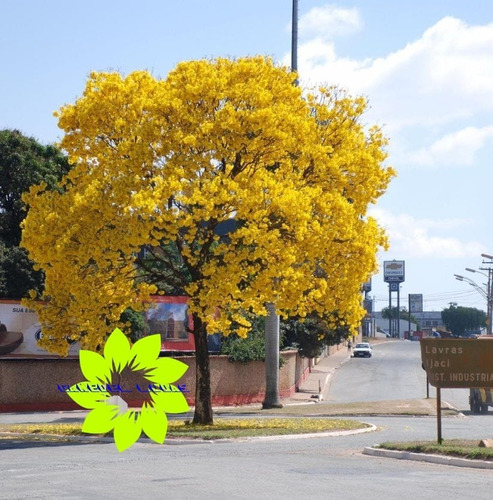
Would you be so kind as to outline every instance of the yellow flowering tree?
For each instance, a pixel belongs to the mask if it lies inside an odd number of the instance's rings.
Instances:
[[[329,87],[305,96],[293,83],[295,75],[264,57],[193,61],[180,64],[162,81],[141,70],[125,76],[117,73],[91,73],[82,98],[58,111],[59,126],[66,132],[61,144],[74,167],[54,192],[41,185],[33,188],[24,200],[31,207],[23,231],[23,243],[32,258],[46,273],[46,289],[41,297],[33,296],[30,305],[37,310],[44,328],[43,346],[62,355],[68,351],[67,339],[78,339],[84,349],[99,350],[116,326],[125,308],[143,309],[150,295],[167,285],[188,295],[190,310],[193,315],[197,370],[195,423],[212,423],[207,333],[247,333],[250,326],[244,314],[266,315],[265,303],[275,303],[276,312],[284,316],[338,311],[349,325],[357,325],[362,317],[360,286],[376,269],[376,250],[385,243],[384,233],[365,211],[385,190],[394,172],[384,166],[386,140],[377,128],[366,130],[358,121],[365,108],[364,99],[353,99]],[[145,246],[149,249],[144,259],[138,251]]]

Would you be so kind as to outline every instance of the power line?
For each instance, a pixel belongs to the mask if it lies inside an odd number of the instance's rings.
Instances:
[[[455,302],[462,305],[477,308],[481,310],[484,306],[478,306],[478,304],[483,302],[475,290],[466,290],[462,289],[462,290],[446,292],[423,294],[424,310],[432,310],[435,304],[441,304],[441,306]],[[388,304],[388,295],[373,295],[372,298],[376,307],[376,303],[383,303]]]
[[[467,297],[476,298],[478,297],[477,293],[473,290],[470,291],[466,290],[462,290],[458,291],[444,292],[439,293],[427,294],[423,294],[423,298],[427,301],[443,301],[454,298],[458,297],[467,298]],[[380,295],[373,295],[374,299],[378,301],[388,301],[388,296]]]

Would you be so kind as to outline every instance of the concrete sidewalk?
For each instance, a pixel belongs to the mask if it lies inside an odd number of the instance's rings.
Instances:
[[[283,399],[281,403],[285,404],[302,403],[317,402],[323,400],[329,385],[330,379],[335,370],[350,359],[351,354],[345,346],[334,353],[320,360],[318,364],[312,367],[307,379],[300,385],[299,391],[289,398]]]

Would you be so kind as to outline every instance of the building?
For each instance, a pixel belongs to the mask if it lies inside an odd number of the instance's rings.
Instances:
[[[423,332],[442,331],[446,331],[446,328],[442,320],[441,311],[426,311],[428,312],[413,313],[413,315],[419,323],[420,328]]]
[[[447,330],[442,320],[441,311],[428,311],[424,312],[415,312],[411,315],[416,319],[417,323],[411,323],[411,331],[422,331],[425,336],[431,335],[435,331],[441,332]],[[381,331],[388,332],[389,328],[389,320],[382,317],[381,311],[373,312],[373,319],[374,317],[376,327]],[[399,332],[400,338],[404,338],[404,332],[408,331],[409,327],[409,321],[400,319]],[[392,329],[396,329],[395,325]]]

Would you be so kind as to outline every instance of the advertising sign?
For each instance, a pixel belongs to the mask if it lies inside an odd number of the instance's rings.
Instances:
[[[420,343],[423,367],[426,370],[429,382],[433,386],[439,388],[493,388],[493,338],[477,339],[449,339],[423,338]]]
[[[0,357],[17,358],[59,358],[60,356],[55,355],[38,346],[37,341],[43,336],[35,311],[25,307],[19,301],[7,300],[0,300],[0,321],[4,326],[0,332]],[[78,343],[71,344],[69,352],[69,357],[77,357],[80,347]]]
[[[409,294],[409,305],[410,313],[419,313],[423,312],[423,295],[421,294]]]
[[[35,311],[24,306],[19,301],[9,300],[0,300],[0,323],[5,326],[0,326],[0,358],[29,358],[33,359],[40,358],[60,358],[60,356],[49,352],[38,346],[37,342],[43,334]],[[167,296],[153,296],[154,307],[147,310],[146,318],[149,334],[160,333],[162,341],[162,349],[173,350],[195,350],[193,336],[189,333],[193,328],[192,318],[188,311],[187,297]],[[77,358],[80,348],[79,342],[71,344],[68,355],[69,358]]]
[[[405,282],[405,261],[398,261],[394,260],[392,261],[384,261],[384,282]]]

